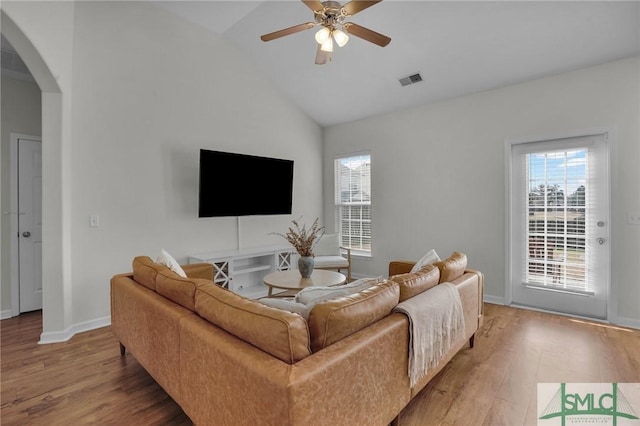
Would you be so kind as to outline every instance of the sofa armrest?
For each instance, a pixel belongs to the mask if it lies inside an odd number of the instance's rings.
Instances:
[[[209,280],[213,281],[213,265],[209,263],[196,263],[192,264],[181,265],[181,266],[187,275],[188,278],[200,278]]]
[[[407,260],[398,260],[389,262],[389,271],[388,276],[392,276],[400,274],[409,273],[416,262]]]
[[[479,308],[478,317],[478,329],[482,326],[483,322],[484,312],[484,274],[478,270],[466,268],[465,273],[470,273],[474,274],[478,276],[479,289],[478,294],[478,304]]]

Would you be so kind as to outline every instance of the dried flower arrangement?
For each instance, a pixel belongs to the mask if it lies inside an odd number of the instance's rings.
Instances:
[[[318,239],[324,234],[324,226],[320,227],[318,224],[318,218],[316,218],[309,229],[304,225],[300,226],[297,220],[292,220],[294,227],[289,227],[286,234],[274,233],[273,234],[281,236],[287,240],[296,250],[300,256],[313,256],[313,248]]]

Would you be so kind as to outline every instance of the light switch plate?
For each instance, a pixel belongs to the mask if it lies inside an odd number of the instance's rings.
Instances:
[[[640,212],[635,212],[637,213],[629,213],[628,218],[628,223],[632,225],[640,225]]]
[[[91,215],[90,218],[90,227],[99,227],[99,216],[97,215]]]

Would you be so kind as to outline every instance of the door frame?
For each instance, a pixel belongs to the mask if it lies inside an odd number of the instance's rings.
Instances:
[[[19,238],[17,238],[19,230],[18,192],[18,144],[20,139],[28,139],[42,142],[42,138],[38,136],[15,133],[10,133],[10,206],[9,213],[12,217],[10,228],[10,271],[11,293],[11,317],[20,315],[20,301],[19,297],[20,291],[19,268]]]
[[[607,212],[609,223],[609,243],[607,247],[609,259],[609,269],[607,279],[607,315],[604,321],[610,322],[612,318],[617,318],[617,303],[615,299],[617,295],[612,282],[612,246],[611,242],[613,234],[614,222],[611,211],[613,203],[611,189],[611,159],[616,137],[614,128],[606,126],[537,136],[533,137],[513,138],[505,139],[504,148],[505,180],[505,258],[504,283],[505,287],[504,298],[504,304],[510,307],[513,303],[512,286],[510,279],[512,271],[511,267],[512,259],[512,224],[511,199],[513,170],[512,169],[512,149],[514,145],[538,142],[599,135],[605,135],[607,147],[606,161],[607,167],[606,173],[608,181],[609,204]],[[523,308],[547,312],[551,312],[543,309],[533,308],[517,305]],[[584,318],[580,316],[558,312],[552,312],[568,316]]]

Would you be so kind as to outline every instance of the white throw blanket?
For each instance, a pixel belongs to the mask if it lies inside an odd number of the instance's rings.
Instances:
[[[412,387],[433,368],[437,366],[441,358],[445,356],[453,345],[465,336],[464,319],[461,300],[458,290],[452,283],[442,283],[418,295],[399,303],[393,310],[408,315],[410,327],[409,348],[409,373],[410,383]]]

